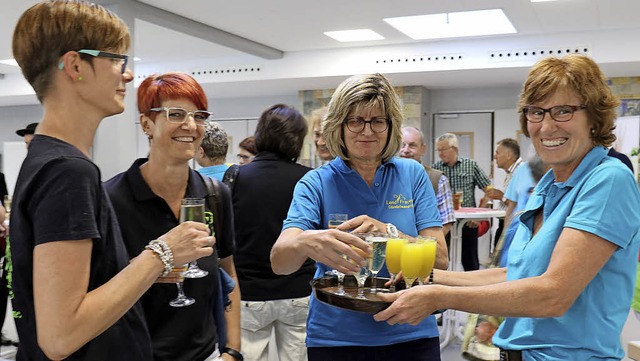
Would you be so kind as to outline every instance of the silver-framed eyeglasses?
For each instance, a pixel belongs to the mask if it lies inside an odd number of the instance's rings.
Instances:
[[[389,125],[389,120],[384,117],[374,117],[369,120],[365,120],[364,118],[360,117],[348,117],[344,122],[349,130],[354,133],[358,133],[362,132],[365,128],[366,124],[369,124],[372,132],[377,133],[381,133],[387,130]]]
[[[159,112],[164,111],[167,119],[170,123],[180,124],[184,123],[187,118],[187,116],[191,116],[198,127],[199,126],[204,127],[211,118],[213,113],[203,110],[188,111],[182,108],[176,107],[162,107],[158,108],[152,108],[148,110],[150,111]]]
[[[527,120],[532,123],[537,123],[542,122],[544,115],[548,112],[551,117],[554,121],[561,122],[566,122],[571,120],[573,116],[574,112],[586,109],[588,107],[585,105],[580,105],[576,106],[572,105],[560,105],[552,107],[547,109],[539,107],[529,105],[522,108],[522,112],[525,116]]]
[[[129,55],[126,55],[113,53],[96,50],[86,49],[82,49],[77,51],[79,53],[86,54],[95,57],[100,57],[112,59],[123,60],[121,67],[121,74],[125,73],[128,62]]]

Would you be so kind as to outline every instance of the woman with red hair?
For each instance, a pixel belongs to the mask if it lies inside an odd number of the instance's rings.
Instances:
[[[128,170],[114,177],[105,183],[122,229],[123,237],[129,254],[136,255],[149,242],[178,224],[181,200],[185,198],[204,198],[208,195],[203,176],[189,167],[189,163],[199,149],[203,136],[205,126],[211,115],[205,93],[197,81],[187,74],[174,72],[147,77],[138,88],[138,109],[140,113],[140,125],[149,140],[149,157],[136,160]],[[220,234],[216,234],[216,250],[213,255],[198,260],[199,267],[209,273],[201,278],[184,278],[184,293],[195,300],[193,304],[179,308],[173,307],[168,303],[176,297],[176,287],[173,280],[168,283],[156,283],[142,296],[141,300],[153,345],[154,359],[175,361],[212,360],[219,356],[226,361],[241,360],[240,347],[240,307],[233,307],[225,314],[227,332],[217,330],[219,323],[213,316],[218,287],[218,258],[222,267],[237,282],[233,260],[234,244],[232,208],[230,193],[226,187],[220,187],[223,193],[218,195],[222,203],[223,216],[216,215],[215,222],[222,222]],[[231,300],[237,306],[240,302],[239,287],[231,293]],[[221,338],[227,338],[226,345],[222,342],[220,352],[215,349]]]

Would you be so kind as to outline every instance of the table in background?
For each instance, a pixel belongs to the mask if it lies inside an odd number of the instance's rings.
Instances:
[[[462,229],[467,222],[473,220],[484,220],[494,218],[503,218],[506,213],[504,210],[487,208],[470,208],[462,207],[454,212],[456,220],[456,224],[452,227],[451,232],[449,270],[454,271],[464,271],[461,261],[461,255]],[[443,319],[441,336],[444,336],[440,344],[440,350],[444,348],[456,337],[462,340],[462,334],[459,329],[463,325],[458,318],[460,311],[452,310],[446,310],[443,315]]]

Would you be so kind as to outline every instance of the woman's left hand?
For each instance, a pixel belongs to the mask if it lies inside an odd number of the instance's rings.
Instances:
[[[336,228],[342,231],[351,231],[357,233],[364,233],[377,232],[386,233],[386,224],[379,221],[366,215],[361,215],[346,221]]]
[[[432,302],[435,299],[437,286],[432,285],[426,286],[415,286],[410,289],[388,294],[378,292],[377,296],[383,301],[392,303],[388,308],[374,315],[375,321],[385,321],[390,325],[407,323],[415,326],[439,308]]]

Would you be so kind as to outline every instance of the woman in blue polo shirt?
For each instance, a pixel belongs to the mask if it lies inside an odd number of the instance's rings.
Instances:
[[[366,243],[343,230],[362,232],[396,230],[406,237],[419,235],[432,236],[438,238],[438,255],[435,267],[444,268],[448,267],[448,256],[435,196],[424,167],[415,161],[394,157],[400,148],[403,117],[398,97],[386,78],[379,74],[353,76],[341,84],[332,97],[323,127],[323,133],[330,151],[336,158],[329,163],[306,174],[296,186],[292,203],[281,233],[272,250],[271,257],[273,271],[278,274],[290,274],[300,268],[308,258],[316,260],[316,278],[333,269],[346,273],[358,271],[358,267],[343,259],[341,253],[356,261],[364,261],[349,245],[371,252]],[[370,315],[329,306],[312,298],[307,323],[308,361],[331,360],[368,360],[377,359],[415,361],[440,360],[438,329],[434,317],[429,317],[418,325],[389,325],[377,322]],[[344,213],[353,217],[335,230],[328,230],[328,215],[332,213]],[[387,269],[383,269],[380,274],[388,275]]]
[[[561,58],[542,59],[531,70],[520,97],[520,122],[524,134],[530,138],[538,156],[552,169],[542,177],[530,197],[509,251],[507,268],[488,269],[470,273],[436,272],[433,279],[438,285],[389,296],[387,301],[398,300],[391,306],[374,317],[378,320],[394,323],[418,322],[424,315],[438,308],[451,308],[478,313],[507,316],[493,338],[493,343],[501,348],[506,360],[621,360],[625,354],[620,342],[620,334],[628,316],[633,292],[640,237],[639,189],[632,173],[623,163],[607,155],[607,148],[616,138],[613,132],[619,100],[612,94],[598,65],[586,56],[576,54]]]

